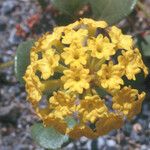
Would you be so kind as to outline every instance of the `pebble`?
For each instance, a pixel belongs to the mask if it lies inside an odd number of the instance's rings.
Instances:
[[[132,131],[130,137],[131,139],[137,142],[140,141],[140,136],[134,131]]]
[[[116,145],[116,141],[112,140],[107,140],[106,143],[109,147],[114,147]]]
[[[11,13],[11,10],[12,12],[15,7],[17,3],[15,1],[11,0],[7,0],[5,1],[4,1],[2,5],[1,12],[3,14],[7,14]]]
[[[150,148],[149,148],[145,145],[141,145],[141,150],[150,150]]]
[[[5,20],[0,19],[0,32],[1,32],[5,30],[7,25],[6,26],[6,22],[3,21]]]
[[[102,137],[101,137],[97,139],[98,143],[97,144],[99,149],[103,147],[106,143],[106,139]]]
[[[138,133],[142,131],[142,126],[138,123],[137,123],[133,125],[133,130]]]

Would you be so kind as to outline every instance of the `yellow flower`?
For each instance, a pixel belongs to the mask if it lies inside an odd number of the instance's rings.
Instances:
[[[59,62],[58,64],[60,57],[60,56],[56,54],[56,56],[54,53],[51,49],[49,50],[47,50],[45,54],[42,56],[46,56],[44,58],[39,60],[35,63],[37,63],[37,70],[38,70],[42,73],[41,76],[42,78],[46,80],[47,79],[54,74],[54,69],[58,66]]]
[[[85,19],[81,19],[80,22],[85,25],[88,25],[90,29],[91,28],[105,28],[109,25],[104,21],[95,21],[89,18],[83,18]]]
[[[121,54],[118,58],[118,61],[121,66],[125,66],[124,67],[125,74],[129,80],[133,79],[133,80],[137,79],[135,77],[135,75],[141,72],[141,70],[143,70],[146,76],[148,74],[148,70],[146,66],[144,64],[141,57],[141,54],[140,54],[138,49],[134,49],[136,50],[131,50],[124,52],[126,51],[122,51],[122,56]]]
[[[74,139],[78,139],[83,136],[90,138],[92,138],[93,139],[98,137],[98,134],[94,133],[96,132],[93,132],[91,128],[85,125],[80,124],[80,125],[75,126],[73,130],[72,130],[68,133],[71,138]]]
[[[140,67],[140,69],[142,69],[146,78],[147,74],[148,76],[148,69],[145,65],[142,59],[142,56],[138,48],[135,48],[134,52],[135,50],[135,52],[138,56],[138,63]]]
[[[71,68],[67,70],[64,70],[64,72],[63,70],[64,76],[61,77],[61,79],[64,83],[64,89],[69,91],[72,92],[77,92],[81,94],[83,91],[83,89],[88,89],[90,87],[89,83],[91,79],[90,74],[89,76],[89,71],[88,69],[84,69],[81,65],[77,66],[71,66]]]
[[[38,54],[34,51],[32,51],[33,48],[32,48],[30,54],[30,59],[31,63],[38,60]]]
[[[67,28],[64,29],[68,30],[66,29],[71,29],[75,30],[80,28],[81,22],[77,21],[73,23],[72,23],[65,27]]]
[[[38,76],[36,74],[35,76],[35,71],[36,65],[34,64],[30,64],[32,65],[28,66],[24,77],[23,77],[26,83],[25,88],[26,86],[26,90],[28,94],[28,98],[31,102],[33,105],[37,104],[40,100],[42,96],[42,93],[44,86],[41,82]]]
[[[40,47],[43,51],[52,47],[52,45],[58,42],[57,37],[56,35],[52,34],[47,34],[45,37],[45,39],[41,41],[41,43]]]
[[[111,56],[115,54],[115,48],[114,50],[115,45],[111,43],[110,42],[108,38],[106,37],[102,37],[104,36],[100,34],[96,37],[98,38],[93,38],[88,40],[88,49],[91,50],[91,56],[95,57],[99,59],[106,58],[104,59],[109,60],[110,56]]]
[[[49,102],[49,107],[52,109],[54,109],[52,113],[58,118],[63,119],[68,115],[69,116],[70,114],[71,116],[73,112],[71,111],[71,107],[73,107],[75,102],[75,99],[71,97],[69,97],[71,96],[63,92],[59,91],[56,93],[55,91],[52,97],[50,97]]]
[[[49,127],[53,127],[60,132],[60,133],[65,134],[67,129],[67,123],[63,120],[59,119],[61,118],[54,117],[56,116],[52,113],[49,113],[44,119],[43,117],[43,122],[45,126]]]
[[[101,67],[101,69],[97,72],[99,79],[99,85],[100,85],[104,88],[105,88],[109,90],[113,90],[120,89],[120,85],[123,85],[124,83],[122,78],[121,78],[123,74],[124,69],[125,68],[119,65],[113,65],[113,63],[111,60],[107,66],[107,64],[103,64]]]
[[[88,34],[88,30],[84,29],[80,29],[77,31],[69,29],[67,30],[65,30],[64,35],[63,37],[62,35],[63,40],[62,38],[62,43],[65,44],[69,44],[74,43],[74,42],[79,44],[84,45],[86,39]]]
[[[94,123],[96,120],[97,119],[100,117],[102,117],[106,115],[108,110],[107,109],[107,108],[104,103],[99,97],[98,95],[93,95],[95,96],[87,96],[82,100],[81,101],[80,105],[78,105],[79,115],[83,116],[82,117],[82,121],[84,122],[91,121],[89,122]]]
[[[74,43],[73,43],[69,46],[71,47],[68,47],[64,48],[64,51],[61,55],[64,60],[66,65],[70,64],[75,65],[77,66],[81,64],[84,65],[86,64],[87,56],[86,52],[85,54],[86,48],[78,45]]]
[[[111,131],[113,130],[111,129],[118,129],[122,127],[123,125],[123,121],[122,116],[121,116],[117,114],[111,113],[106,117],[101,118],[97,121],[96,126],[96,131],[100,137],[101,136],[104,135],[110,132]]]
[[[131,89],[131,87],[125,87],[122,89],[113,96],[113,109],[118,110],[116,111],[121,112],[129,119],[131,119],[134,115],[138,114],[141,110],[142,101],[144,100],[145,94],[143,91],[139,96],[138,92],[139,91],[135,89]]]
[[[47,114],[48,116],[51,111],[48,107],[48,106],[43,107],[45,108],[40,107],[42,108],[35,106],[37,107],[34,107],[37,115],[39,116],[37,117],[41,117],[39,118],[43,120],[46,116],[47,118]]]
[[[85,19],[80,19],[80,23],[82,27],[86,27],[88,29],[88,33],[89,37],[94,36],[95,35],[98,28],[105,28],[109,25],[104,21],[95,21],[89,18],[83,18]]]
[[[129,50],[133,48],[133,41],[131,37],[132,36],[127,35],[123,35],[120,29],[114,26],[109,30],[109,35],[113,43],[117,45],[115,46],[119,49],[122,49]]]
[[[64,30],[64,27],[58,27],[60,28],[57,27],[53,30],[55,31],[51,34],[47,33],[43,36],[43,39],[41,39],[40,44],[40,49],[38,50],[43,50],[44,51],[48,49],[52,48],[53,45],[60,45],[60,41],[62,34]]]

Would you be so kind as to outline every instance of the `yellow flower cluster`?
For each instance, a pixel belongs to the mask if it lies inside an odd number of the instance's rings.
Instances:
[[[134,47],[133,39],[128,35],[124,35],[120,29],[114,26],[110,28],[105,21],[93,21],[95,20],[85,18],[67,26],[60,27],[56,27],[52,33],[47,33],[40,38],[34,45],[31,50],[30,57],[31,62],[26,71],[24,78],[26,85],[26,90],[28,94],[28,99],[32,104],[38,116],[42,119],[45,126],[52,126],[62,133],[70,136],[71,138],[76,139],[82,136],[85,136],[89,138],[94,138],[106,134],[112,130],[120,128],[123,124],[125,119],[131,119],[135,115],[140,112],[142,103],[145,96],[144,92],[139,94],[137,90],[125,85],[125,80],[136,80],[136,75],[142,71],[146,77],[148,70],[142,61],[142,57],[138,49]],[[107,104],[109,100],[106,99],[107,95],[111,95],[109,107]],[[44,94],[48,97],[46,103],[44,100]],[[75,124],[71,124],[69,120],[74,120]],[[106,96],[100,94],[105,90]]]

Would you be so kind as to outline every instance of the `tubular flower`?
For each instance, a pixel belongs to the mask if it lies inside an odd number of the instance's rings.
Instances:
[[[121,112],[129,119],[131,119],[134,115],[138,114],[141,110],[141,106],[145,96],[145,94],[143,91],[139,96],[138,92],[139,91],[135,89],[131,89],[131,87],[125,87],[122,89],[113,96],[113,109],[119,111],[117,112]]]
[[[136,80],[135,75],[141,72],[142,69],[145,75],[145,77],[148,73],[148,70],[146,66],[144,64],[141,58],[141,55],[138,49],[133,49],[135,50],[131,50],[124,52],[126,51],[122,51],[122,56],[121,54],[118,58],[118,61],[121,66],[124,66],[125,70],[124,68],[125,74],[129,80],[134,79],[132,80]]]
[[[104,103],[99,97],[98,95],[93,95],[95,96],[86,96],[84,100],[81,100],[81,102],[78,106],[79,114],[81,114],[84,122],[86,122],[91,121],[89,122],[93,123],[95,122],[97,118],[102,117],[106,115],[108,110],[107,109],[107,108]]]
[[[66,115],[72,115],[72,113],[71,109],[73,106],[75,102],[75,99],[64,93],[60,91],[61,92],[54,93],[54,95],[50,98],[49,103],[49,107],[50,109],[54,109],[52,113],[58,118],[64,119],[63,118],[68,116]]]
[[[30,100],[33,105],[38,103],[42,97],[42,92],[44,88],[44,86],[41,82],[39,78],[35,73],[36,68],[36,64],[31,63],[30,67],[29,65],[26,72],[26,73],[24,77],[24,79],[26,83],[25,88],[26,86],[26,90],[28,94],[28,99],[30,99]]]
[[[76,66],[81,64],[84,65],[86,64],[87,54],[84,52],[86,52],[86,48],[82,47],[83,46],[78,46],[78,44],[73,43],[69,46],[71,47],[64,48],[65,53],[64,51],[61,55],[64,60],[65,60],[65,64],[67,65],[69,64],[76,65]]]
[[[124,83],[122,78],[120,78],[124,75],[123,74],[124,67],[120,65],[113,65],[113,63],[111,60],[107,66],[107,64],[103,64],[101,67],[101,68],[97,73],[99,77],[99,82],[100,80],[99,85],[100,85],[104,88],[105,88],[111,91],[112,90],[116,89],[120,89],[120,85],[124,85],[122,84]]]
[[[85,125],[81,124],[76,126],[75,125],[74,129],[69,132],[69,136],[74,139],[77,139],[83,136],[85,136],[91,138],[97,138],[98,136],[99,135],[95,132],[89,127]]]
[[[107,37],[103,37],[103,35],[101,34],[96,37],[98,38],[93,38],[88,40],[88,46],[89,50],[93,51],[91,53],[92,58],[93,57],[95,57],[99,59],[106,58],[104,59],[109,60],[110,56],[115,54],[115,48],[114,50],[115,45],[109,42],[109,39]]]
[[[75,139],[85,136],[89,138],[95,138],[101,135],[104,135],[113,130],[121,127],[126,119],[130,120],[141,111],[141,107],[145,96],[143,91],[140,95],[137,89],[132,89],[131,85],[128,87],[123,85],[126,83],[125,76],[129,80],[136,80],[136,75],[143,72],[145,76],[148,74],[148,70],[143,61],[140,53],[138,49],[134,47],[132,38],[128,35],[124,35],[120,29],[116,27],[109,27],[105,21],[93,21],[95,20],[85,18],[67,26],[54,28],[54,32],[44,34],[39,40],[35,42],[34,46],[31,48],[30,57],[31,62],[27,68],[24,77],[28,100],[32,103],[33,107],[45,126],[51,126],[63,134],[66,134]],[[49,95],[46,101],[43,99],[46,94]],[[106,100],[108,93],[111,97],[110,100]],[[41,105],[45,103],[44,107]]]
[[[109,35],[112,41],[112,43],[116,44],[116,47],[119,49],[123,49],[128,50],[132,49],[133,45],[133,41],[131,36],[129,35],[123,35],[121,30],[118,28],[114,26],[108,31],[109,33]]]
[[[52,50],[46,50],[48,51],[44,54],[45,56],[44,58],[37,61],[37,71],[38,69],[41,73],[41,78],[45,79],[45,80],[47,79],[54,74],[54,70],[58,65],[59,57],[60,56],[56,54],[56,56]]]
[[[123,124],[123,120],[121,115],[112,113],[109,113],[107,117],[100,118],[96,123],[96,127],[98,135],[104,135],[111,131],[113,129],[117,129],[121,128],[121,127]]]
[[[61,76],[63,77],[61,78],[64,83],[64,89],[67,90],[67,89],[71,92],[75,92],[82,93],[83,91],[83,89],[88,89],[90,85],[89,86],[90,79],[91,81],[91,78],[89,74],[89,69],[85,69],[80,65],[78,66],[72,66],[70,69],[66,70],[63,71],[64,75],[65,76]]]
[[[62,41],[63,44],[70,44],[74,42],[78,43],[80,45],[81,44],[82,45],[85,41],[87,37],[88,33],[88,30],[84,29],[80,29],[77,31],[71,30],[73,29],[69,29],[63,32],[65,35],[61,37],[63,38]]]

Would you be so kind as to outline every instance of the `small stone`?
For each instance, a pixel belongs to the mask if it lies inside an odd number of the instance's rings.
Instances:
[[[141,145],[141,150],[148,150],[148,147],[145,145]]]
[[[101,137],[97,139],[97,145],[99,149],[103,147],[106,143],[106,142],[105,138]]]
[[[4,122],[5,123],[9,123],[7,122],[14,124],[14,126],[17,122],[17,120],[20,114],[20,110],[19,106],[18,106],[15,104],[11,104],[11,105],[3,107],[0,109],[0,121]]]
[[[114,130],[110,132],[109,135],[110,136],[116,136],[117,134],[117,130]]]
[[[4,31],[6,28],[6,24],[1,18],[0,20],[0,31]]]
[[[107,140],[106,143],[109,147],[114,147],[116,144],[117,143],[113,140]]]
[[[140,141],[140,136],[136,133],[138,132],[132,131],[130,137],[132,140],[136,141]]]
[[[5,1],[4,1],[2,5],[1,12],[3,14],[7,14],[11,13],[11,10],[12,12],[16,5],[16,2],[11,0],[7,0]]]
[[[142,126],[138,123],[137,123],[133,125],[133,130],[137,133],[141,132],[142,130]]]

